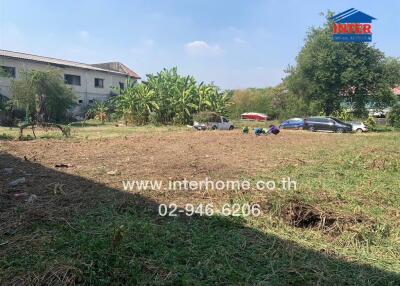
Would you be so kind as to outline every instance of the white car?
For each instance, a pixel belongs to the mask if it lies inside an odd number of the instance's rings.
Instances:
[[[361,133],[363,132],[367,132],[368,130],[368,128],[364,123],[360,122],[352,122],[350,123],[352,126],[352,131],[355,132]]]
[[[210,129],[215,130],[232,130],[234,129],[234,125],[226,118],[222,116],[220,116],[220,121],[216,122],[208,122],[207,126],[208,125]]]
[[[230,122],[227,118],[222,116],[218,116],[218,120],[212,121],[210,121],[206,123],[201,123],[195,122],[192,127],[195,129],[200,130],[205,130],[209,129],[214,130],[233,130],[235,127],[232,122]]]
[[[197,129],[198,130],[205,130],[209,129],[214,130],[232,130],[234,129],[234,125],[226,118],[222,116],[218,116],[219,121],[212,121],[205,123],[201,123],[195,122],[193,126],[193,128]]]

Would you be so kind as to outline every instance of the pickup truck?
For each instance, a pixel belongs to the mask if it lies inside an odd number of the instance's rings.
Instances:
[[[221,116],[218,116],[216,121],[216,119],[215,119],[206,123],[202,123],[194,122],[193,128],[197,129],[198,130],[205,130],[209,129],[214,130],[232,130],[234,129],[234,125],[225,117]]]

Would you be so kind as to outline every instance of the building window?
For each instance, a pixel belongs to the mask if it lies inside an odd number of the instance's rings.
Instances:
[[[64,75],[65,83],[71,85],[75,85],[80,86],[81,84],[81,77],[76,75],[66,74]]]
[[[81,104],[83,103],[83,100],[78,100],[78,103]]]
[[[97,88],[104,88],[104,79],[99,78],[95,78],[95,81],[94,86]]]
[[[119,82],[119,86],[121,90],[124,90],[124,83],[123,82]]]
[[[89,105],[90,104],[93,104],[95,102],[93,101],[95,100],[92,99],[88,100]]]
[[[0,67],[0,77],[10,77],[15,78],[16,76],[16,71],[15,67],[1,66]]]

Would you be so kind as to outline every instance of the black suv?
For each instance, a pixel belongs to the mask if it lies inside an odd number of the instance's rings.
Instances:
[[[345,123],[335,118],[331,117],[311,117],[306,119],[305,118],[303,128],[304,130],[317,131],[331,131],[339,133],[351,132],[352,130],[352,125],[347,123]]]

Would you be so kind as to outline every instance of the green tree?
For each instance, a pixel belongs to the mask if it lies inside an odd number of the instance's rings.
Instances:
[[[20,80],[13,80],[11,84],[12,102],[15,107],[26,110],[30,117],[36,121],[57,122],[64,120],[67,112],[75,103],[76,97],[72,90],[65,85],[62,77],[56,70],[44,71],[33,71],[22,71]]]
[[[101,121],[101,124],[105,124],[105,121],[109,119],[109,110],[108,103],[106,102],[100,102],[96,101],[89,109],[86,114],[86,118],[94,118]]]
[[[218,87],[212,84],[197,83],[193,76],[183,76],[179,75],[176,67],[169,70],[165,69],[154,75],[147,75],[147,80],[142,82],[154,92],[158,108],[155,112],[159,122],[164,123],[172,122],[178,124],[184,124],[191,123],[193,119],[193,114],[202,111],[210,111],[217,112],[224,115],[227,113],[227,109],[230,103],[231,92],[221,92]]]
[[[254,112],[265,113],[270,116],[275,117],[274,112],[272,108],[271,88],[249,88],[247,89],[236,90],[232,92],[232,103],[230,107],[230,116],[234,118],[240,118],[241,113],[250,112]]]
[[[138,124],[143,124],[148,123],[150,118],[152,123],[163,123],[187,124],[193,122],[193,115],[201,111],[213,111],[225,115],[229,106],[231,97],[231,93],[227,92],[221,92],[214,84],[197,84],[196,80],[191,76],[182,76],[178,74],[176,67],[169,70],[165,69],[158,73],[147,75],[147,79],[139,84],[128,84],[126,89],[118,92],[120,93],[114,100],[116,111],[125,117],[127,121]]]
[[[290,91],[284,83],[283,83],[270,90],[269,95],[271,103],[271,110],[270,115],[275,118],[286,119],[292,117],[304,117],[312,114],[318,111],[320,107],[312,102],[308,103],[307,104],[303,98],[295,95]]]
[[[398,104],[394,105],[388,115],[388,124],[395,127],[400,127],[400,103],[396,103]]]
[[[120,95],[116,96],[114,100],[115,107],[117,112],[121,114],[124,118],[126,122],[137,124],[144,124],[148,122],[148,117],[150,113],[154,110],[158,109],[157,103],[155,99],[155,93],[149,87],[142,83],[136,83],[128,81],[126,88],[120,91]]]
[[[232,104],[230,111],[231,116],[238,119],[243,112],[258,112],[267,114],[270,118],[286,119],[292,117],[299,117],[308,115],[314,112],[319,112],[319,108],[315,103],[307,104],[303,98],[295,95],[290,91],[288,89],[285,83],[283,83],[273,88],[251,88],[243,90],[237,90],[233,92]]]
[[[395,87],[400,86],[400,61],[398,58],[390,57],[386,57],[384,61],[384,68],[383,73],[384,71],[384,76],[387,80],[388,84],[392,87]]]
[[[218,87],[213,84],[205,84],[201,83],[197,89],[197,95],[195,104],[199,106],[197,109],[199,111],[206,111],[215,112],[221,115],[227,115],[229,108],[232,103],[232,95],[233,95],[232,91],[228,91],[222,92]]]
[[[287,69],[288,75],[286,81],[289,89],[294,94],[301,97],[308,102],[317,101],[327,115],[341,109],[345,102],[357,115],[365,114],[365,105],[369,103],[380,106],[391,104],[393,96],[390,90],[392,81],[385,77],[385,69],[393,66],[391,62],[387,62],[383,53],[373,46],[366,43],[347,43],[335,42],[331,39],[333,22],[329,18],[333,15],[328,11],[326,23],[322,27],[312,28],[308,32],[304,45],[296,59],[296,65]]]

